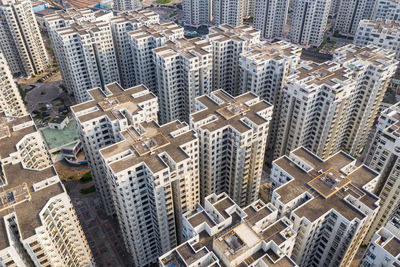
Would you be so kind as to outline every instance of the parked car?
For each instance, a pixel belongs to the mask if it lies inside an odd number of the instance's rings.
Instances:
[[[42,113],[43,117],[47,117],[51,115],[50,114],[49,112],[44,112]]]

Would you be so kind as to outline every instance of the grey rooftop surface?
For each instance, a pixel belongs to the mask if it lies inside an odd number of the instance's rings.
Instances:
[[[162,170],[167,167],[160,155],[165,152],[176,163],[180,162],[189,158],[189,155],[181,147],[197,139],[195,132],[189,129],[185,123],[174,121],[161,126],[154,122],[144,122],[140,124],[144,132],[140,134],[132,127],[120,133],[123,137],[123,141],[109,146],[100,150],[101,155],[106,159],[112,156],[125,151],[130,151],[129,155],[117,161],[110,163],[110,167],[115,174],[138,164],[145,164],[154,173]],[[176,130],[180,133],[175,135]]]
[[[48,149],[51,150],[55,148],[59,148],[69,144],[75,141],[79,141],[79,136],[78,132],[76,128],[76,122],[73,120],[71,120],[64,129],[52,129],[48,127],[44,128],[45,129],[40,129],[40,131],[46,144],[47,144]]]
[[[252,225],[262,220],[272,212],[262,201],[255,202],[242,210],[228,197],[222,194],[216,197],[208,198],[209,203],[221,214],[225,214],[223,220],[231,218],[233,223],[221,229],[213,236],[209,236],[206,230],[199,232],[199,242],[193,244],[185,243],[174,250],[166,257],[160,260],[166,265],[170,263],[178,263],[182,266],[187,266],[197,260],[201,259],[213,250],[219,261],[219,265],[215,262],[208,262],[209,266],[225,266],[220,255],[224,255],[224,259],[231,262],[262,242],[272,245],[265,252],[261,245],[259,250],[255,251],[247,258],[236,266],[244,267],[259,260],[264,261],[270,266],[296,266],[295,263],[286,256],[274,249],[274,245],[278,246],[288,238],[296,233],[291,229],[290,221],[286,219],[279,220],[265,227],[259,232],[252,228]],[[214,215],[204,216],[209,213],[200,206],[188,216],[188,221],[194,229],[204,223],[211,227],[216,225],[209,222]]]
[[[4,175],[4,180],[0,182],[0,218],[0,250],[5,248],[10,245],[6,234],[4,216],[15,212],[18,221],[18,225],[22,239],[26,239],[35,234],[35,229],[41,225],[39,214],[51,197],[64,193],[64,189],[53,166],[40,170],[25,169],[21,163],[10,164],[2,164],[2,171]],[[32,126],[32,120],[30,116],[26,116],[14,119],[8,118],[3,115],[0,117],[1,125],[9,127],[9,135],[0,137],[1,158],[8,157],[10,153],[17,151],[15,145],[27,134],[33,133],[37,131],[35,126]],[[54,183],[42,189],[36,190],[33,187],[34,184],[53,177],[57,177]]]
[[[124,117],[119,110],[126,110],[131,114],[135,114],[141,110],[142,110],[141,106],[145,101],[156,100],[156,96],[150,92],[147,88],[141,85],[127,89],[123,89],[118,83],[112,83],[105,86],[107,91],[105,92],[99,88],[88,90],[88,93],[92,100],[70,107],[71,109],[77,119],[82,123],[105,116],[107,116],[111,122],[116,119],[121,119]]]
[[[273,162],[273,164],[278,166],[290,175],[293,179],[274,190],[280,196],[279,200],[286,203],[308,192],[313,196],[308,202],[297,208],[294,212],[300,217],[304,216],[311,221],[315,220],[332,209],[336,210],[350,221],[356,218],[362,219],[366,216],[360,210],[349,204],[343,199],[350,194],[373,210],[378,208],[379,197],[361,188],[372,180],[378,177],[378,174],[364,165],[356,165],[349,173],[345,173],[341,170],[356,160],[343,152],[339,152],[325,160],[319,158],[305,148],[301,147],[292,152],[293,155],[308,164],[312,169],[306,171],[298,165],[287,156],[283,156]],[[332,177],[329,176],[331,172]]]
[[[211,96],[204,95],[195,99],[205,107],[203,109],[191,114],[191,123],[200,123],[203,121],[208,121],[200,126],[201,129],[211,132],[227,127],[231,127],[241,133],[251,130],[251,126],[243,121],[246,119],[257,125],[261,125],[268,122],[266,117],[259,115],[259,113],[264,111],[267,109],[272,109],[272,105],[265,101],[261,100],[254,94],[250,92],[234,97],[222,90],[212,91]]]

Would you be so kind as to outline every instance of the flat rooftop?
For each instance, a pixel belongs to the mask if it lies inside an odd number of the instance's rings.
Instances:
[[[349,220],[365,218],[365,214],[355,207],[345,201],[346,196],[351,195],[373,210],[378,208],[377,204],[379,199],[377,196],[361,188],[372,180],[378,177],[379,174],[364,165],[355,165],[346,173],[342,170],[357,161],[344,152],[339,152],[325,160],[321,159],[305,148],[301,147],[291,152],[291,156],[283,156],[273,162],[273,164],[282,169],[292,177],[293,179],[274,190],[280,196],[279,200],[286,204],[299,196],[304,195],[308,192],[312,197],[308,202],[297,208],[294,212],[300,217],[304,216],[311,221],[315,220],[332,209],[334,209]],[[302,161],[312,168],[307,171],[298,165],[290,157],[293,157]]]
[[[123,89],[118,83],[112,83],[105,86],[107,92],[105,92],[99,88],[88,90],[88,93],[91,98],[91,100],[85,102],[71,107],[71,110],[77,119],[82,123],[101,117],[106,116],[111,120],[120,119],[124,118],[120,110],[126,110],[131,114],[136,114],[142,110],[142,104],[148,101],[156,101],[156,96],[150,92],[147,88],[141,85],[127,89]]]
[[[133,127],[129,128],[125,131],[121,132],[123,139],[121,142],[114,144],[100,150],[101,155],[106,159],[112,156],[120,153],[129,151],[129,155],[123,158],[109,164],[114,173],[117,173],[135,165],[143,163],[154,172],[162,170],[166,168],[168,160],[163,159],[165,153],[175,162],[180,162],[189,158],[189,155],[181,147],[188,143],[197,140],[196,134],[184,123],[174,121],[161,126],[154,122],[144,122],[140,124],[140,133]]]
[[[264,42],[258,43],[251,46],[248,50],[244,52],[242,56],[249,60],[254,64],[257,65],[261,64],[270,60],[276,60],[278,61],[286,58],[295,56],[300,57],[302,49],[299,47],[288,42],[282,41],[271,43]]]
[[[231,40],[239,42],[250,41],[254,40],[255,41],[259,41],[261,35],[259,30],[256,30],[252,27],[244,25],[233,27],[229,25],[225,24],[220,25],[215,27],[210,27],[210,32],[207,36],[208,39],[219,42],[231,41]]]
[[[211,57],[212,53],[211,44],[206,40],[199,38],[186,39],[184,38],[179,38],[173,41],[169,40],[165,42],[164,46],[159,47],[152,50],[157,55],[163,58],[174,57],[179,55],[188,59],[192,59],[198,57],[202,57],[206,55]]]
[[[269,266],[296,266],[290,259],[276,248],[296,233],[291,228],[291,222],[287,219],[281,219],[257,231],[253,227],[257,222],[261,222],[273,212],[268,206],[261,201],[254,202],[243,210],[236,204],[225,194],[220,195],[207,198],[207,200],[218,213],[223,214],[223,221],[231,218],[232,223],[224,228],[220,229],[214,236],[209,236],[205,230],[199,233],[199,242],[194,244],[185,243],[174,250],[169,255],[161,260],[166,267],[173,263],[177,263],[186,266],[191,263],[204,257],[212,250],[218,258],[221,266],[225,266],[224,261],[232,262],[245,253],[264,242],[269,249],[265,250],[261,247],[240,263],[234,262],[240,267],[249,265],[258,261],[264,261],[268,262]],[[194,229],[204,223],[211,227],[215,227],[214,219],[215,213],[211,210],[208,212],[198,205],[198,208],[189,215],[187,219]],[[215,263],[208,262],[210,265]]]
[[[10,245],[6,232],[4,217],[9,214],[15,212],[18,221],[18,225],[22,239],[26,239],[35,234],[35,229],[41,225],[39,214],[51,197],[64,193],[64,191],[53,165],[41,170],[24,169],[20,162],[15,164],[4,164],[1,166],[4,180],[0,180],[0,218],[0,251]],[[17,118],[6,117],[0,114],[1,127],[8,127],[9,131],[7,136],[3,136],[0,140],[0,145],[1,149],[0,156],[1,159],[7,157],[12,153],[17,151],[16,144],[27,135],[38,131],[29,115]],[[49,178],[55,178],[52,184],[43,189],[39,190],[35,189],[33,185]]]
[[[228,126],[232,127],[241,133],[248,131],[252,128],[246,121],[246,119],[257,125],[261,125],[267,122],[268,118],[259,114],[263,112],[267,109],[272,109],[272,105],[265,101],[259,99],[257,96],[250,92],[234,97],[222,90],[212,91],[211,96],[201,96],[195,99],[205,108],[197,112],[191,114],[191,122],[200,124],[202,129],[207,130],[211,132]]]
[[[52,129],[48,127],[40,129],[40,131],[47,146],[49,150],[52,150],[57,148],[61,148],[73,142],[78,142],[79,140],[79,135],[76,127],[76,123],[75,120],[71,120],[64,129]]]

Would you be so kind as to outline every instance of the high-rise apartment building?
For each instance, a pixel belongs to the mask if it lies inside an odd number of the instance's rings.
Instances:
[[[121,134],[121,141],[108,147],[104,148],[100,151],[106,171],[106,176],[102,179],[107,179],[110,186],[112,198],[128,252],[132,255],[136,266],[143,266],[157,261],[158,257],[182,242],[182,220],[183,214],[193,211],[200,200],[199,183],[199,173],[198,162],[199,158],[198,141],[196,134],[186,123],[175,121],[160,126],[154,121],[128,126]]]
[[[290,41],[296,44],[300,45],[304,47],[314,46],[318,46],[322,43],[327,24],[327,22],[331,5],[331,0],[294,0],[293,12],[291,16],[289,36]]]
[[[212,21],[214,25],[227,24],[233,27],[242,25],[243,21],[245,2],[246,0],[228,0],[230,1],[222,0],[212,0],[212,17],[213,21]]]
[[[242,208],[257,199],[261,179],[264,156],[269,124],[272,116],[272,105],[250,92],[234,97],[220,89],[207,95],[196,98],[196,112],[191,114],[190,125],[198,134],[200,147],[200,191],[202,200],[207,196],[213,193],[219,194],[225,191]]]
[[[392,53],[370,46],[361,48],[353,45],[349,45],[335,50],[335,62],[329,61],[321,64],[308,62],[302,63],[293,74],[287,77],[285,86],[282,95],[280,118],[273,156],[275,158],[288,153],[299,146],[304,146],[320,157],[326,158],[344,148],[354,155],[359,153],[364,147],[371,128],[386,90],[388,81],[394,73],[397,64]]]
[[[400,61],[400,20],[397,21],[399,22],[379,19],[375,21],[367,20],[361,20],[357,29],[356,33],[354,37],[354,44],[360,46],[366,46],[372,44],[377,47],[379,47],[396,54],[396,59]]]
[[[356,32],[358,25],[361,20],[367,20],[371,18],[375,5],[376,0],[345,0],[340,2],[338,14],[336,20],[335,26],[335,30],[339,31],[343,35],[353,36]]]
[[[0,266],[94,266],[94,264],[90,250],[69,197],[54,168],[48,155],[45,145],[30,116],[24,116],[17,118],[12,118],[2,115],[0,119],[0,145],[1,149],[0,156],[1,171],[0,184],[1,191],[0,218]]]
[[[376,127],[375,133],[366,158],[365,163],[373,169],[381,173],[381,176],[375,193],[380,196],[380,205],[381,207],[371,228],[369,233],[368,240],[372,237],[376,231],[385,225],[388,220],[397,210],[400,204],[400,196],[399,192],[400,188],[400,181],[399,177],[400,173],[400,102],[384,111],[379,118]]]
[[[243,14],[244,18],[254,17],[255,7],[255,1],[257,0],[245,0],[244,3]]]
[[[355,159],[342,151],[324,160],[308,150],[301,147],[291,152],[289,156],[284,156],[274,161],[271,174],[273,189],[271,201],[278,209],[278,216],[288,216],[293,223],[293,229],[297,234],[291,258],[300,266],[322,266],[326,267],[349,266],[364,238],[379,208],[379,198],[371,192],[374,188],[380,175],[364,165],[357,164]]]
[[[158,95],[157,73],[153,50],[155,48],[164,46],[166,42],[184,38],[184,28],[172,22],[168,22],[168,23],[145,25],[134,31],[129,32],[132,65],[131,72],[133,72],[130,77],[134,78],[138,84],[143,84],[151,91]]]
[[[398,22],[400,21],[400,1],[398,0],[377,0],[374,11],[372,16],[372,20],[382,19],[386,20],[390,20]]]
[[[209,25],[211,22],[211,11],[212,1],[208,0],[183,0],[182,2],[184,18],[184,23],[188,25],[198,26],[205,25]]]
[[[347,116],[350,118],[348,127],[348,134],[346,134],[347,141],[344,143],[344,147],[352,154],[357,154],[362,151],[367,141],[368,135],[377,115],[389,82],[396,70],[398,63],[395,59],[395,54],[385,50],[379,49],[373,46],[359,47],[352,45],[348,45],[335,50],[334,60],[346,67],[352,69],[353,73],[353,78],[356,82],[355,91],[352,96]]]
[[[331,6],[329,15],[333,17],[337,15],[338,14],[341,0],[331,0]]]
[[[93,89],[88,91],[91,100],[71,107],[71,110],[77,122],[80,139],[83,145],[83,149],[88,160],[95,186],[99,193],[106,213],[110,215],[115,213],[109,186],[106,179],[104,167],[99,152],[100,149],[120,141],[121,139],[120,132],[125,130],[131,125],[137,125],[142,122],[149,122],[157,119],[158,106],[156,97],[143,86],[137,86],[124,90],[119,84],[114,83],[105,86],[105,90],[98,89]]]
[[[255,0],[254,23],[253,25],[255,29],[260,30],[262,38],[270,40],[274,40],[276,38],[282,37],[284,33],[287,17],[289,5],[289,0]]]
[[[251,27],[247,26],[232,27],[225,24],[210,29],[210,34],[207,35],[207,40],[209,40],[212,46],[213,56],[213,90],[223,89],[230,94],[235,96],[239,94],[239,88],[240,74],[239,63],[240,55],[252,45],[260,42],[260,31],[255,30]]]
[[[173,41],[167,41],[164,46],[153,49],[157,81],[157,96],[159,101],[160,117],[160,122],[165,123],[176,120],[184,121],[188,122],[190,114],[195,111],[195,98],[202,95],[210,93],[212,88],[212,48],[209,42],[200,38],[195,38],[191,39],[177,39]]]
[[[364,254],[363,258],[360,263],[359,267],[382,266],[400,266],[400,218],[395,216],[383,227],[376,232],[373,236]]]
[[[240,82],[239,89],[240,93],[251,92],[257,95],[262,99],[272,104],[274,109],[273,113],[273,117],[270,123],[269,128],[267,148],[265,156],[267,161],[272,158],[271,152],[275,149],[277,130],[281,113],[281,109],[282,93],[286,78],[295,70],[300,59],[301,52],[301,48],[284,41],[281,41],[270,44],[263,42],[251,46],[240,56]]]
[[[0,83],[0,112],[4,112],[6,115],[11,116],[20,117],[28,114],[27,113],[25,106],[21,97],[18,89],[13,79],[12,73],[11,73],[6,60],[2,52],[0,50],[0,78],[1,76]]]
[[[259,200],[242,209],[225,193],[209,195],[205,200],[204,208],[198,205],[196,210],[189,214],[183,221],[183,232],[187,241],[160,257],[159,262],[161,267],[172,266],[211,266],[216,267],[225,266],[229,267],[240,266],[279,266],[292,267],[297,266],[290,258],[296,234],[292,228],[292,223],[288,218],[277,219],[277,208],[270,204],[265,204]]]
[[[304,62],[298,66],[294,73],[286,78],[286,83],[282,91],[280,105],[281,105],[279,121],[276,134],[276,138],[273,153],[273,158],[275,159],[282,155],[287,154],[299,146],[303,146],[319,156],[325,158],[336,152],[341,148],[344,141],[347,121],[347,112],[351,95],[353,93],[355,84],[351,76],[351,71],[341,66],[337,63],[327,61],[321,64],[309,62]]]
[[[131,43],[130,32],[138,29],[142,26],[148,26],[152,29],[152,25],[159,23],[159,15],[151,11],[142,10],[144,11],[134,11],[124,12],[115,17],[110,20],[111,24],[111,29],[114,42],[114,47],[117,60],[118,69],[120,76],[121,85],[125,88],[129,88],[138,84],[143,84],[143,82],[138,81],[136,77],[137,75],[135,65],[137,63],[137,59],[134,55],[133,49]],[[151,80],[155,81],[155,77]],[[150,57],[151,55],[151,49],[150,51]]]
[[[114,9],[122,11],[129,10],[134,10],[136,11],[141,9],[142,7],[141,1],[139,0],[114,0]]]
[[[30,76],[43,72],[49,64],[49,60],[32,7],[31,1],[27,0],[22,0],[18,1],[14,0],[1,0],[0,5],[0,47],[9,65],[12,74]]]
[[[119,76],[110,23],[107,21],[85,21],[69,23],[64,27],[49,30],[56,57],[60,68],[64,83],[69,91],[73,93],[78,103],[86,101],[90,98],[86,90],[97,87],[103,88],[106,84],[114,82],[119,82]],[[47,25],[50,25],[52,20],[58,20],[57,16],[45,17]]]

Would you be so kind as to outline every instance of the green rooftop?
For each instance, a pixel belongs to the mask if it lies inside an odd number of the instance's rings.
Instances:
[[[62,147],[68,147],[70,146],[72,142],[77,141],[79,140],[79,136],[76,127],[76,122],[73,120],[71,120],[66,127],[62,130],[56,129],[52,129],[48,127],[40,130],[45,141],[48,147],[50,153],[54,152],[56,151],[50,151],[54,149],[60,150]]]

